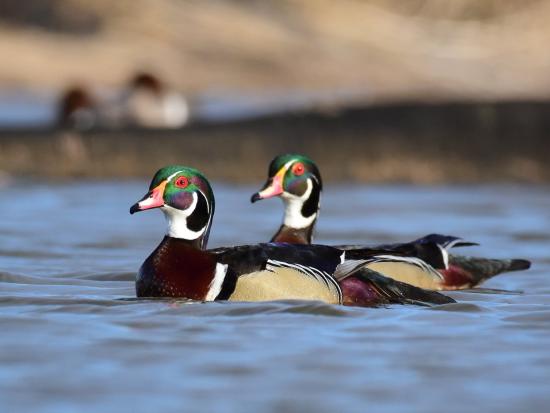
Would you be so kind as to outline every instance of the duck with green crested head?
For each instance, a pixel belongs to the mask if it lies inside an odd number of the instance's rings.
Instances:
[[[503,272],[521,270],[529,268],[531,262],[521,259],[489,259],[449,254],[448,250],[453,247],[477,245],[457,237],[438,234],[431,234],[411,242],[387,245],[370,246],[369,253],[377,248],[404,257],[400,260],[390,259],[373,263],[368,267],[385,275],[410,284],[434,290],[449,290],[471,288],[492,277]],[[298,154],[284,154],[274,158],[269,166],[267,181],[261,190],[252,195],[251,202],[274,197],[280,197],[285,205],[283,223],[271,239],[272,242],[282,242],[307,245],[311,243],[320,205],[322,182],[320,171],[316,164],[306,156]],[[345,251],[347,259],[362,259],[362,246],[336,246]],[[423,260],[426,265],[411,265],[402,261],[409,257]]]
[[[283,223],[272,239],[273,242],[286,242],[298,244],[311,244],[313,232],[319,210],[322,187],[321,176],[317,167],[309,158],[301,155],[288,154],[276,157],[270,164],[268,174],[269,178],[262,190],[252,195],[251,201],[255,202],[262,199],[278,196],[284,200],[285,209]]]
[[[221,300],[252,301],[287,299],[320,300],[328,303],[367,306],[391,303],[412,303],[433,304],[453,302],[449,297],[393,280],[365,267],[365,263],[383,258],[380,250],[362,249],[363,260],[345,261],[346,252],[334,247],[319,245],[300,245],[272,243],[212,249],[206,249],[215,207],[214,194],[208,181],[198,170],[183,166],[169,166],[159,170],[155,175],[145,196],[130,208],[130,213],[159,208],[164,214],[168,225],[165,237],[140,267],[136,280],[136,293],[138,297],[174,297],[205,301]]]

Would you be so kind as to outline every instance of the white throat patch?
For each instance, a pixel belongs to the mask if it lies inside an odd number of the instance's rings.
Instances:
[[[203,235],[208,225],[198,231],[193,231],[188,228],[187,223],[187,219],[194,211],[198,202],[198,196],[196,192],[192,194],[193,198],[193,202],[190,207],[185,210],[177,209],[167,205],[160,208],[165,215],[168,224],[167,235],[171,237],[190,240],[194,240]]]
[[[299,229],[305,228],[311,225],[315,220],[317,216],[317,212],[308,217],[304,217],[301,212],[304,202],[308,199],[312,192],[313,186],[311,179],[307,179],[307,189],[301,197],[284,192],[281,196],[285,206],[284,221],[284,225],[288,227]]]

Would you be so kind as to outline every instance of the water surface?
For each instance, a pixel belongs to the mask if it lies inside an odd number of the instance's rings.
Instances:
[[[534,260],[533,270],[501,276],[487,282],[482,290],[450,293],[459,303],[430,308],[400,306],[372,309],[338,307],[312,302],[208,303],[135,299],[133,280],[136,269],[162,238],[165,223],[159,210],[129,216],[128,207],[145,193],[147,182],[105,183],[87,182],[47,185],[42,183],[16,182],[0,188],[0,407],[2,412],[179,412],[183,411],[252,412],[380,412],[549,411],[550,401],[550,190],[538,187],[496,186],[465,187],[329,186],[325,190],[317,241],[329,243],[408,240],[429,232],[453,233],[483,244],[465,251],[473,254],[498,257],[522,257]],[[249,205],[249,196],[256,188],[216,184],[217,208],[211,240],[212,246],[266,241],[280,222],[281,205],[277,199]]]

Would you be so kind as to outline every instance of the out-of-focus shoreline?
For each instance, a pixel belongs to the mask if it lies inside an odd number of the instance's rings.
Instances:
[[[117,178],[148,177],[162,165],[178,163],[198,167],[211,179],[239,183],[252,183],[264,178],[269,161],[278,153],[299,152],[309,155],[318,163],[326,181],[419,183],[423,184],[505,182],[550,183],[550,102],[501,102],[494,103],[402,104],[374,107],[359,107],[336,110],[320,110],[275,115],[231,122],[195,123],[181,130],[94,130],[84,133],[55,130],[28,130],[0,131],[0,172],[11,177],[40,177],[49,179],[90,178],[108,179]]]
[[[54,1],[28,0],[0,4],[0,55],[6,64],[0,65],[0,84],[3,88],[44,92],[62,91],[76,83],[94,90],[112,90],[125,85],[136,71],[154,72],[169,85],[191,96],[213,90],[262,91],[297,89],[312,91],[329,88],[360,90],[372,103],[413,98],[418,101],[454,99],[544,99],[550,95],[548,39],[550,35],[550,3],[543,1],[500,0],[496,1],[456,0],[445,2],[434,0],[339,0],[220,1],[216,0],[188,1],[159,0],[155,1],[107,0],[58,0]]]

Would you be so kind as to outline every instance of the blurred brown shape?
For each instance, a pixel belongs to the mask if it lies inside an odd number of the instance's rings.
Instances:
[[[159,77],[149,72],[139,72],[131,79],[122,103],[124,105],[125,121],[129,125],[154,128],[176,128],[184,126],[188,120],[189,114],[187,103],[182,95],[165,86]]]
[[[185,97],[180,93],[166,86],[164,82],[156,75],[151,72],[139,72],[130,79],[127,85],[121,88],[115,88],[113,93],[106,95],[95,94],[92,90],[82,85],[75,85],[67,89],[61,94],[58,105],[57,125],[63,128],[68,128],[82,131],[94,128],[118,128],[131,127],[154,128],[178,128],[184,126],[189,118],[189,109]]]
[[[96,100],[92,96],[91,92],[87,90],[84,86],[74,86],[62,93],[58,107],[58,126],[66,128],[73,128],[79,130],[86,130],[98,125],[98,113]]]

